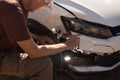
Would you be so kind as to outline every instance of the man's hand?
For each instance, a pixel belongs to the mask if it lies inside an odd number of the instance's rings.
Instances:
[[[72,35],[65,43],[68,47],[68,49],[72,49],[76,47],[78,47],[79,43],[80,43],[80,39],[79,35]]]
[[[49,6],[51,4],[53,0],[37,0],[41,6]]]
[[[47,6],[48,7],[52,6],[51,3],[52,5],[52,0],[22,0],[24,1],[24,5],[27,10],[32,12],[40,8],[43,8]]]

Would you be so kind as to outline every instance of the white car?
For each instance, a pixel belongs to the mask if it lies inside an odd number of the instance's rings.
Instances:
[[[77,34],[81,35],[80,36],[80,43],[78,51],[84,52],[84,53],[89,55],[90,54],[94,53],[103,57],[106,53],[108,56],[116,54],[120,58],[118,55],[120,50],[120,8],[119,10],[120,4],[120,0],[78,0],[55,0],[51,8],[45,7],[47,8],[40,10],[36,10],[38,11],[29,14],[29,18],[34,20],[45,25],[48,29],[54,32],[57,32],[58,30],[58,37],[60,37],[65,34],[69,34],[71,33],[72,35]],[[104,71],[108,71],[113,69],[120,65],[119,60],[118,58],[117,62],[116,62],[109,66],[105,67],[101,66],[89,66],[85,67],[81,66],[75,66],[70,64],[69,67],[73,70],[77,72],[87,72]]]

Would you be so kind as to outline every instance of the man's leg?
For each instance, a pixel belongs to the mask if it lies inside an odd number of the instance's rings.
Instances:
[[[38,58],[34,59],[28,58],[30,57],[25,56],[23,56],[27,54],[23,54],[21,57],[19,54],[10,54],[6,56],[5,56],[2,62],[2,64],[0,70],[0,74],[2,74],[16,76],[23,78],[28,78],[30,80],[53,80],[53,67],[51,59],[47,57]]]
[[[19,69],[20,72],[23,71],[22,69],[24,69],[24,73],[25,78],[26,78],[30,80],[53,80],[53,65],[51,59],[47,57],[44,57],[35,59],[25,58],[27,59],[23,60],[23,62],[21,62],[19,66],[20,66]],[[24,68],[21,67],[25,66],[24,67]]]
[[[15,53],[8,53],[6,52],[4,56],[4,58],[3,56],[1,60],[0,58],[1,62],[0,69],[0,74],[3,75],[8,75],[12,76],[17,75],[18,68],[18,64],[20,60],[20,58],[19,54]],[[1,53],[0,52],[0,54],[1,54]]]

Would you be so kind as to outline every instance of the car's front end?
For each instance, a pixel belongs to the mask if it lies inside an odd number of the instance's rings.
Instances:
[[[90,56],[88,57],[93,59],[90,61],[96,60],[94,64],[96,64],[95,65],[91,67],[87,66],[88,67],[84,66],[84,67],[80,65],[80,66],[73,65],[68,62],[69,68],[76,72],[84,73],[95,72],[109,71],[114,69],[115,68],[120,65],[119,60],[120,60],[119,56],[120,50],[120,44],[119,46],[120,40],[120,8],[119,10],[120,4],[119,6],[120,1],[118,0],[115,1],[111,0],[99,0],[101,1],[95,0],[91,0],[93,1],[87,0],[55,0],[51,10],[48,8],[42,9],[44,10],[39,10],[33,13],[30,13],[29,16],[30,19],[33,19],[43,24],[50,30],[54,33],[57,34],[57,38],[59,39],[65,35],[73,35],[78,34],[80,37],[80,44],[77,49],[72,50],[72,57],[76,58],[77,56],[84,58],[82,57]],[[70,60],[71,58],[67,56],[66,60]],[[68,53],[63,54],[62,57],[70,53],[66,52]],[[78,63],[80,62],[81,64],[81,61],[77,61]]]

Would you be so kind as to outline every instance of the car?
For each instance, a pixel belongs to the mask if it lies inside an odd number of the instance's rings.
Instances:
[[[54,0],[52,4],[52,6],[41,9],[38,10],[29,14],[29,17],[28,24],[34,24],[34,21],[43,25],[54,34],[56,35],[56,40],[60,40],[57,42],[63,41],[68,37],[71,35],[76,35],[76,34],[80,36],[80,43],[78,47],[72,50],[67,51],[63,51],[60,55],[54,56],[55,61],[60,58],[56,64],[57,67],[61,65],[61,61],[63,66],[67,66],[67,69],[69,68],[71,70],[78,73],[94,73],[99,72],[110,71],[116,68],[120,65],[120,44],[119,46],[120,40],[120,8],[119,10],[120,4],[120,0],[114,0],[116,1],[110,0],[84,0]],[[66,69],[66,68],[62,68],[62,69]],[[89,63],[89,65],[86,64]],[[62,55],[62,60],[61,58]]]

